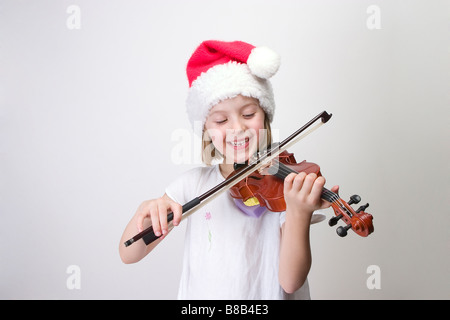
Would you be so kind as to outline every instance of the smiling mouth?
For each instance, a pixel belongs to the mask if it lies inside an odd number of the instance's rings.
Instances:
[[[246,138],[242,140],[237,141],[239,140],[229,141],[228,144],[229,144],[235,149],[244,149],[248,147],[250,138]]]

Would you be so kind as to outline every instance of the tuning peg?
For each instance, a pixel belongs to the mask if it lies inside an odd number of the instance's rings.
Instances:
[[[341,226],[336,229],[337,234],[341,237],[345,237],[347,235],[347,231],[353,226],[350,224],[343,227]]]
[[[338,214],[340,215],[331,218],[328,223],[330,225],[328,226],[333,226],[337,224],[337,223],[343,216],[342,214]]]
[[[357,204],[361,201],[361,197],[358,195],[352,195],[350,198],[350,200],[348,202],[349,205],[353,204]]]
[[[369,208],[369,203],[366,204],[360,207],[356,210],[356,213],[360,213],[358,212],[363,211],[364,213],[365,208],[366,210],[368,206]]]

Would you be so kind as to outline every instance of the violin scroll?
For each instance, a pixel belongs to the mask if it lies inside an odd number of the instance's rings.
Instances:
[[[337,234],[341,237],[346,237],[348,229],[352,229],[354,232],[363,237],[366,237],[374,231],[373,222],[372,224],[373,217],[372,215],[363,211],[370,207],[368,203],[359,207],[356,211],[349,205],[359,203],[361,200],[360,196],[356,195],[352,195],[347,203],[341,199],[338,201],[332,203],[332,207],[335,213],[335,217],[332,217],[329,221],[329,225],[332,226],[336,225],[339,220],[342,220],[347,225],[343,226],[339,226],[336,230]]]

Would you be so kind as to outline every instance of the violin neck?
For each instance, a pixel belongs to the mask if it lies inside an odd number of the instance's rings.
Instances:
[[[300,173],[293,169],[278,161],[276,161],[268,170],[269,173],[283,180],[291,173],[296,173],[296,174]],[[339,195],[333,192],[326,188],[323,188],[321,196],[322,199],[332,203],[333,202],[337,201],[339,199]]]

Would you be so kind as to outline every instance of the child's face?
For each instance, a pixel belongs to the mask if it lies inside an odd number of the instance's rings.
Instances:
[[[224,157],[224,163],[231,164],[244,162],[257,151],[260,137],[264,131],[264,121],[265,115],[259,104],[257,99],[242,96],[239,95],[234,98],[224,100],[213,107],[210,111],[205,124],[205,128],[215,147]]]

